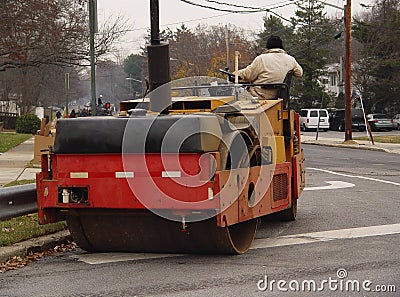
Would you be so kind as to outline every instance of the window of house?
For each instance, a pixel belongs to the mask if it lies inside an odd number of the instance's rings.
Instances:
[[[336,76],[332,75],[331,77],[330,75],[330,86],[336,86],[337,84],[337,80]]]

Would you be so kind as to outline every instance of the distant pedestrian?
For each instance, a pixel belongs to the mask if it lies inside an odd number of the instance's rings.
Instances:
[[[75,110],[73,108],[70,114],[70,118],[75,118],[76,116]]]
[[[103,96],[101,95],[100,94],[98,100],[97,105],[99,106],[103,104],[102,101]]]
[[[59,119],[60,119],[62,115],[59,109],[56,113],[56,118]]]
[[[80,116],[83,117],[87,117],[89,115],[87,109],[85,108],[81,111]]]

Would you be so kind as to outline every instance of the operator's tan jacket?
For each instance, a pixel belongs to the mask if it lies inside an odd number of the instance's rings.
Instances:
[[[277,49],[270,49],[266,50],[260,55],[256,57],[250,65],[243,69],[236,71],[239,77],[248,82],[256,84],[261,83],[282,83],[287,73],[292,70],[294,76],[301,77],[303,73],[302,67],[298,63],[295,58],[289,55],[282,49],[275,48]],[[265,99],[276,99],[277,95],[277,90],[262,89],[261,87],[252,87],[248,90],[253,96]]]

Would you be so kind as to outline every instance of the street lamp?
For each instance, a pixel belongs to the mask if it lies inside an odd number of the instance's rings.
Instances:
[[[142,83],[142,81],[140,80],[129,77],[130,78],[126,78],[126,80],[140,82],[138,83]]]
[[[170,61],[174,62],[187,63],[187,65],[192,66],[194,66],[194,64],[187,61],[183,61],[179,59],[171,57],[170,56]]]
[[[135,99],[136,97],[136,91],[135,94],[133,94],[132,81],[138,82],[142,84],[142,81],[131,77],[131,73],[130,75],[129,73],[130,77],[126,78],[124,78],[130,82],[130,95],[131,93],[134,97]]]

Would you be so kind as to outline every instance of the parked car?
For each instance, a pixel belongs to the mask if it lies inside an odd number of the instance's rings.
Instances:
[[[345,109],[337,109],[331,114],[330,119],[330,126],[331,130],[345,131]],[[353,108],[352,111],[352,130],[365,131],[366,128],[362,109]]]
[[[395,129],[396,127],[399,131],[400,129],[400,114],[396,114],[393,119],[393,123]]]
[[[372,131],[386,130],[390,131],[394,129],[393,119],[392,119],[388,116],[384,114],[367,114],[367,119]]]
[[[319,120],[319,129],[322,130],[327,131],[329,128],[329,118],[328,111],[325,109],[301,109],[300,112],[300,126],[303,131],[306,131],[310,129],[317,129],[318,127],[318,118]]]

